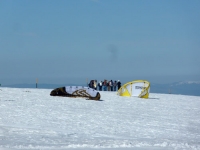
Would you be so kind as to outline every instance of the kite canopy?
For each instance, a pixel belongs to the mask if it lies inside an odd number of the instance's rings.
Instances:
[[[132,81],[125,84],[118,90],[117,95],[128,97],[130,97],[135,96],[141,98],[147,98],[149,97],[150,87],[150,83],[148,81],[144,80],[134,80],[136,81]]]
[[[88,87],[76,86],[67,86],[63,87],[57,88],[51,91],[50,95],[53,96],[57,96],[70,97],[74,98],[72,97],[80,97],[87,98],[91,100],[99,100],[101,96],[100,97],[100,93],[93,89]]]

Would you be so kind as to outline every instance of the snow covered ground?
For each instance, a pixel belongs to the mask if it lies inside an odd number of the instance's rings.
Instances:
[[[117,96],[115,92],[100,92],[101,96],[101,101],[86,100],[83,98],[53,97],[49,96],[51,89],[31,89],[9,88],[0,88],[0,150],[27,149],[56,149],[60,150],[69,149],[92,149],[101,150],[105,149],[110,150],[116,149],[121,150],[137,149],[141,150],[145,149],[154,149],[199,150],[200,148],[200,97],[196,96],[161,94],[150,93],[150,99],[142,99],[134,97],[129,98]]]

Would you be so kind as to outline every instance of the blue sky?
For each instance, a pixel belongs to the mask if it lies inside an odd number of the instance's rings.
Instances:
[[[78,83],[82,84],[91,79],[104,80],[102,79],[112,80],[120,80],[124,83],[130,81],[138,79],[144,79],[154,83],[169,83],[179,81],[200,81],[200,1],[198,0],[165,0],[167,1],[154,0],[68,0],[0,0],[0,82],[1,84],[24,83],[35,83],[36,77],[42,83]]]

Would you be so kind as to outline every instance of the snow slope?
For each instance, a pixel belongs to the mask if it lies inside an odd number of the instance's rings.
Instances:
[[[177,149],[195,150],[200,149],[200,97],[196,96],[191,96],[150,93],[150,99],[142,99],[134,97],[129,98],[117,96],[115,92],[101,92],[101,101],[86,100],[82,98],[53,97],[49,96],[51,89],[30,89],[8,88],[0,88],[0,149],[57,149],[61,150],[68,149],[140,149]]]

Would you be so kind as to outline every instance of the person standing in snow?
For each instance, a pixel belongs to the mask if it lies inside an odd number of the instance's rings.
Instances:
[[[98,85],[99,89],[99,91],[102,91],[102,81],[99,81]]]
[[[91,88],[94,88],[93,83],[94,85],[93,80],[91,80],[89,84],[90,89]]]
[[[110,90],[110,82],[112,81],[108,81],[107,86],[109,92]]]
[[[121,83],[119,79],[117,83],[118,89],[119,90],[121,86]]]
[[[116,91],[117,83],[117,81],[114,81],[113,86],[113,91]]]
[[[111,79],[110,84],[111,91],[113,91],[113,81]]]
[[[97,80],[94,80],[94,89],[97,90]]]
[[[107,91],[107,80],[104,80],[103,85],[104,92],[105,91]]]

